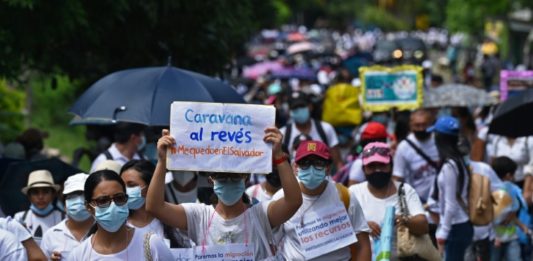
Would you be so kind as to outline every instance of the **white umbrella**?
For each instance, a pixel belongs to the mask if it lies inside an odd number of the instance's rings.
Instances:
[[[496,102],[488,93],[481,89],[470,86],[459,84],[448,84],[432,89],[424,95],[424,107],[428,108],[431,107],[476,107],[490,105]]]

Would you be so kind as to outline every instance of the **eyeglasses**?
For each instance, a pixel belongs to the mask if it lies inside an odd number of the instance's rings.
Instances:
[[[328,164],[328,162],[323,160],[316,160],[304,159],[298,162],[297,163],[299,168],[304,170],[308,169],[311,165],[315,167],[318,170],[322,170],[326,168]]]
[[[233,175],[223,175],[215,174],[211,177],[218,182],[223,183],[225,183],[229,181],[233,182],[237,182],[241,180],[245,177],[243,174]]]
[[[369,157],[377,153],[378,154],[386,157],[390,156],[391,152],[392,151],[388,148],[380,147],[373,147],[365,150],[363,150],[362,155],[364,157]]]
[[[112,196],[104,196],[93,199],[91,201],[89,204],[93,207],[95,207],[106,208],[110,206],[112,200],[113,201],[114,201],[117,206],[121,206],[127,203],[128,199],[128,195],[124,193],[118,193]]]

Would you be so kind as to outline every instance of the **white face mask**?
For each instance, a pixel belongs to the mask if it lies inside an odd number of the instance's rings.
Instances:
[[[195,203],[197,200],[197,187],[196,187],[190,191],[186,192],[182,192],[175,190],[174,191],[177,197],[179,203]]]
[[[172,171],[172,175],[174,180],[182,187],[186,185],[192,180],[193,180],[196,175],[195,172],[187,171]]]

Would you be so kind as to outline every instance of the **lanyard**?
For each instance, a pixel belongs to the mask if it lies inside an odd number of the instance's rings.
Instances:
[[[207,236],[212,223],[212,221],[216,212],[216,207],[208,221],[208,225],[206,230],[205,230],[202,242],[202,252],[205,252],[206,249],[205,248],[207,241]],[[248,214],[246,210],[244,212],[244,240],[245,246],[248,246],[248,226],[247,222],[248,218]]]

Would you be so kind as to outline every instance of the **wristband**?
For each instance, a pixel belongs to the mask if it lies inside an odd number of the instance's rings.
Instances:
[[[288,160],[288,157],[285,153],[281,158],[275,159],[273,159],[273,164],[276,166]]]

